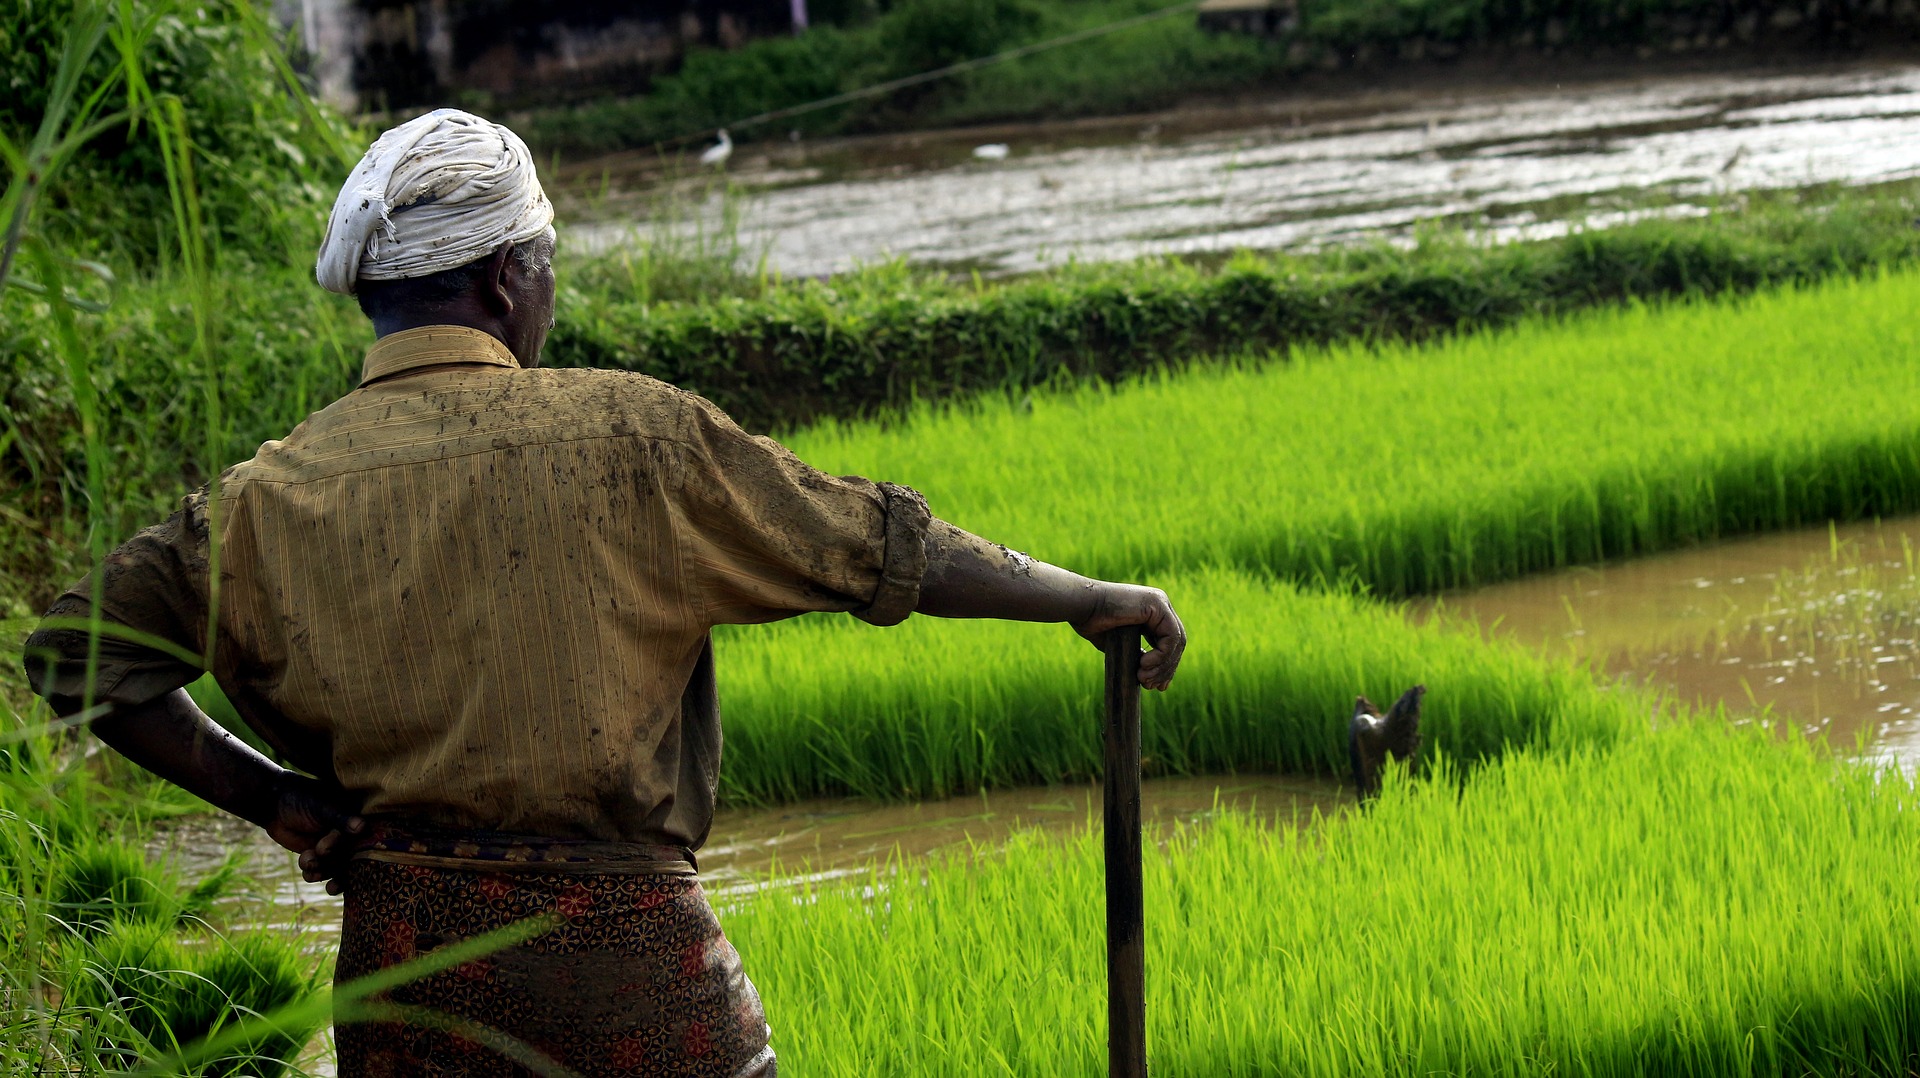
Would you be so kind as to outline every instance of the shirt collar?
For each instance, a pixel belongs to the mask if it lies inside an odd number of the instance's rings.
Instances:
[[[431,325],[398,332],[379,338],[366,353],[360,385],[365,386],[377,380],[422,367],[447,364],[473,364],[515,368],[521,366],[504,344],[490,334],[469,327],[450,325]]]

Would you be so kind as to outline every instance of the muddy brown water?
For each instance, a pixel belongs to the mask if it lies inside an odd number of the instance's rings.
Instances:
[[[1724,705],[1741,722],[1760,717],[1826,737],[1834,746],[1912,768],[1920,761],[1920,573],[1915,572],[1920,517],[1745,538],[1608,565],[1546,574],[1413,604],[1416,618],[1430,617],[1436,608],[1471,618],[1490,634],[1507,637],[1550,654],[1575,655],[1610,676],[1640,680],[1689,704]]]
[[[967,797],[903,804],[878,804],[852,799],[819,799],[771,808],[721,810],[699,859],[703,884],[718,903],[766,886],[768,881],[825,881],[856,876],[893,857],[918,858],[1000,845],[1014,830],[1038,828],[1058,832],[1098,826],[1101,809],[1099,786],[1060,785],[987,791]],[[225,911],[248,926],[305,938],[316,951],[330,951],[339,934],[340,900],[300,878],[289,855],[254,827],[226,816],[193,816],[160,824],[150,848],[195,876],[215,868],[234,850],[242,850],[251,885]],[[1267,775],[1149,778],[1142,787],[1143,821],[1151,833],[1165,836],[1176,824],[1202,822],[1221,808],[1248,810],[1279,823],[1305,822],[1341,811],[1354,801],[1345,787],[1332,779]]]
[[[828,274],[892,257],[995,274],[1034,270],[1061,263],[1254,249],[1296,249],[1409,235],[1425,221],[1470,224],[1493,240],[1555,234],[1577,221],[1601,226],[1655,214],[1692,215],[1735,191],[1888,181],[1920,174],[1920,66],[1876,66],[1793,73],[1702,73],[1604,80],[1567,87],[1436,88],[1319,98],[1291,94],[1229,110],[1174,112],[1095,124],[1040,124],[1004,129],[746,147],[731,161],[730,179],[747,192],[741,238],[775,270],[790,275]],[[575,200],[565,242],[594,251],[647,240],[657,227],[715,229],[717,198],[675,223],[635,225],[653,176],[629,158],[576,167],[576,185],[604,178],[604,196],[588,205]],[[971,146],[991,140],[1010,147],[1004,161],[977,160]]]

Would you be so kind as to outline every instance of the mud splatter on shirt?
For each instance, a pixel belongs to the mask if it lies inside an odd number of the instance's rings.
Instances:
[[[722,746],[709,631],[715,624],[765,622],[808,611],[844,611],[883,625],[903,620],[917,603],[929,516],[924,500],[910,488],[821,474],[769,439],[748,435],[709,402],[642,375],[604,370],[520,368],[500,342],[478,331],[438,325],[387,336],[369,350],[362,386],[224,475],[216,507],[192,497],[173,518],[123,544],[102,567],[105,617],[201,655],[214,622],[213,672],[246,720],[302,768],[331,776],[366,798],[365,809],[437,825],[699,847],[710,824]],[[151,699],[197,677],[198,665],[136,643],[102,640],[95,694],[129,704]],[[80,696],[86,669],[86,634],[45,628],[29,640],[29,673],[42,695]],[[85,617],[90,585],[84,580],[60,598],[49,615]],[[210,535],[218,529],[218,611],[210,611]]]

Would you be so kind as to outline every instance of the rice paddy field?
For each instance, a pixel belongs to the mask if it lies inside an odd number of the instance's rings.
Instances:
[[[1367,811],[1276,829],[1227,810],[1149,854],[1150,1052],[1156,1074],[1912,1074],[1920,1067],[1914,778],[1716,713],[1691,713],[1456,625],[1412,623],[1386,597],[1812,521],[1910,509],[1920,488],[1920,441],[1906,312],[1920,295],[1920,275],[1891,273],[1729,302],[1603,312],[1424,346],[1273,355],[1140,384],[924,413],[890,429],[827,425],[791,440],[816,465],[919,484],[942,516],[1077,569],[1148,579],[1172,593],[1192,633],[1189,664],[1171,692],[1147,702],[1148,770],[1338,769],[1351,697],[1428,684],[1428,764]],[[764,891],[723,913],[770,1006],[776,1045],[798,1073],[1100,1074],[1104,1049],[1099,844],[1092,832],[937,861],[879,866],[858,884]],[[813,618],[728,633],[722,644],[730,797],[774,801],[832,788],[909,799],[989,784],[1087,776],[1097,770],[1097,654],[1057,628],[932,622],[887,631]]]
[[[1861,217],[1788,205],[1779,244],[1725,222],[1639,231],[1622,266],[1578,271],[1605,248],[1573,236],[1551,257],[1437,259],[1342,293],[1355,335],[1420,319],[1366,300],[1446,286],[1456,263],[1506,327],[1415,345],[1361,343],[1205,358],[1142,380],[924,408],[884,422],[822,422],[786,439],[817,466],[918,485],[944,518],[1078,571],[1163,585],[1186,617],[1193,645],[1173,692],[1147,700],[1144,748],[1149,773],[1338,772],[1352,699],[1427,684],[1425,756],[1366,808],[1291,821],[1223,808],[1147,849],[1149,1043],[1154,1075],[1920,1075],[1920,796],[1912,775],[1742,717],[1686,709],[1461,624],[1403,617],[1401,598],[1751,532],[1920,509],[1920,366],[1912,362],[1920,272],[1910,271],[1905,193]],[[1,411],[0,610],[13,643],[29,628],[28,580],[103,551],[151,508],[349,384],[365,326],[274,267],[306,259],[324,197],[360,137],[310,102],[248,4],[50,8],[22,55],[43,74],[48,122],[19,152],[0,208],[22,253],[1,332],[18,379]],[[193,800],[46,722],[8,663],[0,687],[0,1074],[286,1074],[316,1061],[299,1048],[326,1016],[327,956],[234,915],[240,861],[195,874],[155,864],[143,845],[158,818],[197,810]],[[723,896],[722,915],[766,999],[784,1074],[1098,1075],[1104,1047],[1100,847],[1091,829],[929,860],[897,858],[850,880],[776,878]],[[836,792],[894,801],[1095,775],[1099,655],[1063,628],[918,620],[892,630],[807,618],[720,634],[728,745],[723,796],[756,805]],[[36,193],[56,172],[58,116],[121,97],[160,149],[132,180],[89,158],[33,219]],[[1518,315],[1637,295],[1712,292],[1685,267],[1722,267],[1724,291],[1830,271],[1828,280],[1739,298],[1619,307],[1514,323]],[[150,44],[191,23],[223,78],[146,65]],[[485,939],[436,951],[428,965],[464,962]],[[113,30],[104,83],[81,78]],[[262,199],[262,177],[312,191]],[[1467,302],[1441,324],[1473,326]]]
[[[1062,627],[915,618],[895,629],[879,630],[843,619],[807,619],[728,633],[719,646],[727,730],[723,795],[737,803],[774,803],[841,791],[878,799],[927,799],[1000,786],[1091,779],[1100,767],[1100,653]],[[1592,678],[1571,664],[1550,665],[1516,648],[1485,645],[1472,633],[1439,626],[1411,629],[1395,609],[1350,593],[1316,592],[1226,569],[1155,577],[1174,597],[1193,642],[1175,689],[1153,698],[1143,721],[1143,765],[1149,773],[1201,774],[1241,770],[1333,773],[1346,766],[1345,722],[1358,692],[1387,701],[1417,682],[1434,686],[1421,725],[1426,740],[1466,764],[1522,747],[1608,743],[1647,718],[1617,696],[1595,692]]]
[[[1453,772],[1391,785],[1372,810],[1304,831],[1267,828],[1227,813],[1147,855],[1148,1039],[1152,1073],[1174,1075],[1906,1075],[1920,1062],[1920,934],[1914,931],[1920,868],[1915,789],[1906,780],[1841,766],[1814,748],[1707,721],[1681,724],[1617,746],[1508,754],[1460,786]],[[876,870],[863,892],[774,893],[722,916],[765,996],[784,1067],[802,1074],[1103,1074],[1104,984],[1099,836],[1016,843],[1002,855]]]
[[[1339,772],[1352,699],[1427,684],[1425,759],[1368,808],[1281,826],[1226,808],[1148,848],[1149,1053],[1159,1075],[1910,1075],[1920,1070],[1920,794],[1911,775],[1717,712],[1696,713],[1455,622],[1407,618],[1396,596],[1757,530],[1913,508],[1920,499],[1920,434],[1905,312],[1920,298],[1920,273],[1888,272],[1737,300],[1606,311],[1426,344],[1253,356],[1134,384],[925,411],[887,426],[823,425],[790,439],[816,465],[918,484],[942,516],[1070,567],[1165,586],[1189,623],[1192,650],[1174,690],[1146,701],[1144,747],[1148,773]],[[1092,820],[1088,830],[927,860],[898,858],[852,879],[777,884],[724,897],[721,916],[767,1001],[784,1070],[797,1074],[1096,1075],[1104,1068],[1101,860]],[[813,616],[723,632],[719,659],[728,736],[724,797],[771,805],[825,792],[919,800],[990,786],[1085,779],[1098,773],[1099,653],[1060,627],[915,619],[893,630]],[[9,789],[14,864],[7,889],[27,897],[5,923],[15,946],[46,935],[67,1010],[17,1009],[6,1028],[60,1045],[59,1059],[158,1058],[199,1031],[307,998],[296,954],[239,934],[239,944],[179,942],[162,927],[193,913],[162,901],[125,925],[87,928],[86,912],[143,872],[105,852],[48,858],[101,826]],[[156,1004],[221,956],[251,947],[250,966],[221,974],[253,995],[169,1020]],[[84,783],[85,764],[26,755],[33,783]],[[157,804],[122,806],[114,830]]]
[[[1379,697],[1458,669],[1460,689],[1431,696],[1428,734],[1464,762],[1515,747],[1610,736],[1575,703],[1589,681],[1441,630],[1410,638],[1382,604],[1370,600],[1508,578],[1536,569],[1660,550],[1739,533],[1920,508],[1920,365],[1911,361],[1916,332],[1903,313],[1920,301],[1920,275],[1903,271],[1716,303],[1604,311],[1432,344],[1258,357],[1132,385],[923,412],[898,427],[823,425],[789,440],[800,455],[831,472],[869,474],[919,486],[942,517],[1091,575],[1150,580],[1173,594],[1195,640],[1182,683],[1147,716],[1148,768],[1190,773],[1237,768],[1335,771],[1345,757],[1339,718],[1359,691]],[[729,795],[755,802],[844,790],[877,797],[932,797],[985,785],[1090,777],[1099,757],[1087,679],[1098,675],[1094,653],[1070,634],[1024,625],[945,625],[921,618],[895,631],[812,617],[724,634]]]
[[[1458,623],[1405,617],[1401,598],[1745,533],[1920,509],[1920,366],[1912,362],[1920,272],[1891,269],[1735,299],[1603,309],[1416,345],[1374,344],[1239,355],[1116,386],[987,398],[872,423],[822,423],[786,440],[815,465],[918,485],[944,518],[1073,569],[1166,587],[1189,624],[1192,650],[1173,691],[1147,700],[1144,745],[1148,773],[1339,772],[1352,700],[1427,684],[1424,762],[1369,807],[1280,827],[1226,808],[1148,849],[1149,1042],[1155,1075],[1908,1075],[1920,1073],[1920,833],[1913,776],[1714,711],[1694,712]],[[800,1075],[1098,1075],[1104,1054],[1100,846],[1091,830],[929,860],[897,859],[850,881],[781,883],[725,896],[722,917],[767,1000],[784,1071]],[[235,1055],[211,1073],[276,1073],[310,1027],[326,962],[211,913],[231,874],[195,882],[152,867],[129,838],[185,803],[53,739],[11,739],[0,776],[0,1072],[117,1073],[216,1031]],[[1015,784],[1084,780],[1098,774],[1099,654],[1062,627],[916,620],[891,630],[810,617],[722,632],[719,657],[728,742],[722,794],[736,804],[775,804],[826,793],[911,801]],[[242,1036],[235,1023],[276,1011],[296,1020]]]

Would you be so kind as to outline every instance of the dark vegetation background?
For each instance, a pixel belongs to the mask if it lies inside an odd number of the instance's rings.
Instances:
[[[1842,55],[1864,46],[1899,49],[1920,41],[1920,7],[1911,0],[1301,0],[1293,26],[1273,38],[1209,33],[1190,12],[883,97],[843,105],[733,133],[745,138],[824,134],[1119,113],[1169,106],[1193,97],[1285,87],[1307,73],[1344,70],[1389,71],[1476,56],[1525,62],[1546,58],[1608,58],[1639,62],[1658,57],[1745,49],[1759,56],[1804,53]],[[761,39],[735,51],[697,50],[645,95],[523,115],[535,149],[569,158],[644,147],[705,132],[746,118],[1166,8],[1173,0],[822,0],[813,8],[817,25],[801,37]]]

